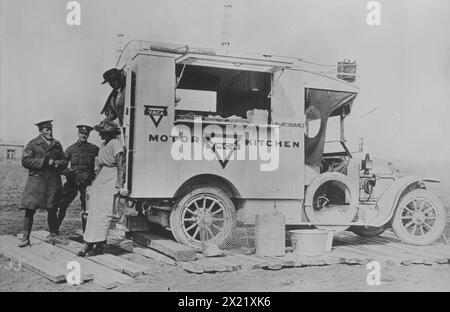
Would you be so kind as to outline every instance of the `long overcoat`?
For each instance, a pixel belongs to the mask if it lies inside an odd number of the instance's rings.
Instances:
[[[53,139],[49,145],[42,136],[39,136],[29,142],[23,151],[22,160],[22,164],[29,172],[28,178],[26,184],[19,207],[21,209],[33,209],[31,210],[42,209],[49,210],[56,209],[62,194],[62,183],[60,174],[67,166],[67,161],[64,156],[63,148],[59,142]],[[48,166],[48,159],[58,160],[61,161],[59,167]]]

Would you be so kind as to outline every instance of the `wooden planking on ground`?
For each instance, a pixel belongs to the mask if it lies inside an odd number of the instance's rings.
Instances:
[[[33,243],[29,250],[42,257],[46,259],[65,270],[66,274],[70,272],[67,266],[71,261],[78,261],[77,257],[70,253],[55,246],[42,241],[38,241],[37,243]],[[87,270],[81,270],[81,281],[84,282],[90,281],[94,279],[93,273]]]
[[[383,244],[375,244],[368,241],[364,240],[360,237],[356,236],[348,236],[342,233],[340,233],[336,239],[338,241],[342,243],[349,248],[352,248],[347,246],[352,246],[357,249],[361,249],[361,252],[370,253],[372,252],[375,253],[375,260],[380,261],[387,261],[399,264],[409,265],[410,264],[431,264],[430,260],[415,254],[411,254],[402,252],[397,249],[393,249]]]
[[[283,267],[285,268],[294,267],[295,265],[295,261],[288,257],[284,256],[283,257],[279,256],[266,256],[263,258],[267,258],[272,260],[279,261],[281,262]]]
[[[0,253],[6,257],[19,263],[25,267],[38,274],[45,277],[51,281],[58,283],[66,280],[66,271],[62,270],[51,262],[31,252],[27,249],[32,247],[23,248],[17,247],[18,241],[13,239],[13,237],[0,236]]]
[[[315,266],[330,265],[337,264],[341,263],[340,258],[332,255],[329,252],[322,255],[309,256],[297,255],[294,253],[287,254],[286,258],[287,257],[294,261],[296,266]]]
[[[78,260],[76,256],[62,249],[48,243],[42,240],[33,241],[29,249],[36,254],[60,266],[68,272],[67,266],[69,262]],[[82,283],[92,280],[94,279],[93,273],[86,270],[81,270],[81,279]],[[21,238],[23,234],[18,234],[18,237]]]
[[[397,237],[396,237],[394,233],[387,231],[382,235],[377,237],[372,238],[378,240],[383,243],[392,243],[399,244],[406,248],[411,248],[411,250],[420,250],[428,252],[436,252],[442,255],[450,257],[450,246],[441,243],[422,246],[410,245],[403,242]]]
[[[270,262],[265,259],[259,258],[255,256],[246,254],[237,253],[233,255],[236,257],[250,261],[254,263],[254,268],[261,268],[266,267],[268,266]]]
[[[256,263],[242,258],[237,257],[234,255],[227,255],[225,259],[229,262],[237,265],[243,270],[253,269],[257,267]]]
[[[231,261],[230,260],[228,256],[221,256],[217,257],[210,257],[206,259],[210,259],[213,261],[226,267],[228,272],[234,271],[241,270],[241,264]]]
[[[193,273],[200,274],[205,273],[205,272],[202,266],[199,266],[191,262],[178,262],[177,265],[188,272]]]
[[[106,288],[113,288],[121,284],[126,285],[130,285],[133,281],[133,279],[126,275],[120,273],[106,266],[104,266],[101,260],[94,257],[86,257],[88,258],[77,257],[77,261],[83,266],[94,274],[94,281],[102,286]],[[67,245],[57,245],[57,247],[67,251],[73,254],[77,254],[80,249],[81,244],[75,241],[69,240]],[[40,239],[41,240],[47,236],[48,232],[44,231],[39,231],[35,232],[32,232],[32,238]]]
[[[330,254],[336,257],[340,257],[339,258],[342,264],[357,265],[355,264],[362,265],[366,264],[370,261],[373,260],[372,257],[366,255],[362,255],[359,253],[357,253],[343,249],[341,246],[334,246],[331,251]]]
[[[437,254],[432,254],[425,252],[421,249],[409,248],[409,246],[403,244],[393,243],[388,240],[379,239],[373,238],[369,238],[359,237],[349,234],[345,233],[341,233],[339,239],[349,242],[359,243],[361,247],[362,246],[376,250],[380,250],[388,254],[402,258],[402,263],[406,265],[409,264],[425,264],[429,265],[435,263],[448,263],[448,258]]]
[[[445,259],[450,260],[450,247],[442,244],[437,245],[419,246],[410,245],[403,243],[398,239],[384,236],[380,236],[382,237],[364,238],[362,239],[368,242],[380,244],[388,246],[407,252],[419,254],[425,256],[433,256],[439,259]]]
[[[136,233],[138,232],[130,234],[133,240],[139,244],[151,248],[172,258],[178,261],[186,262],[191,261],[196,259],[197,255],[197,251],[189,247],[179,243],[172,240],[164,239],[154,239],[154,236],[144,233]]]
[[[77,257],[76,259],[80,264],[83,270],[90,272],[94,275],[94,282],[107,289],[111,289],[125,283],[119,281],[117,274],[121,274],[111,269],[98,264],[85,258]],[[69,241],[69,245],[58,245],[58,247],[74,255],[79,248],[71,249]],[[37,233],[33,232],[31,236],[39,240],[39,236],[45,236],[45,232],[43,233]]]
[[[129,240],[125,241],[122,241],[119,246],[123,249],[127,251],[132,252],[157,261],[158,262],[174,266],[178,265],[177,264],[177,262],[170,258],[158,252],[151,249],[146,248],[136,247],[137,246],[133,241]]]
[[[213,263],[206,261],[202,259],[198,259],[196,260],[187,262],[193,264],[202,268],[204,272],[211,273],[217,271],[217,267],[215,270]],[[225,271],[226,269],[224,268],[223,270]]]
[[[377,246],[373,246],[361,244],[361,240],[349,240],[343,237],[336,237],[334,241],[339,242],[339,247],[343,250],[351,251],[363,255],[370,257],[370,260],[374,260],[382,262],[392,262],[398,264],[402,263],[402,261],[408,261],[412,259],[408,259],[403,255],[399,255],[386,251],[386,248],[380,248]]]
[[[150,274],[150,268],[135,263],[123,258],[109,254],[104,254],[96,256],[92,257],[89,257],[89,259],[112,269],[120,273],[124,273],[132,277],[144,274]],[[65,248],[62,246],[68,246],[71,252],[76,254],[84,245],[75,241],[69,240],[68,245],[61,245],[62,248]],[[38,236],[42,238],[42,235]]]
[[[350,251],[355,253],[359,253],[362,256],[366,256],[364,257],[370,258],[370,261],[389,262],[397,264],[401,264],[403,262],[401,261],[406,261],[405,257],[400,257],[395,255],[389,254],[387,254],[379,250],[375,250],[372,248],[365,248],[365,246],[357,246],[350,244],[344,244],[339,247],[343,250]]]
[[[220,272],[229,272],[240,269],[236,267],[236,265],[230,263],[222,260],[224,258],[222,257],[205,257],[203,254],[199,253],[197,255],[197,259],[199,260],[203,260],[212,264],[215,271]]]

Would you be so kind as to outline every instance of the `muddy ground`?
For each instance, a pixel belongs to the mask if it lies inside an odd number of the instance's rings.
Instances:
[[[340,264],[329,266],[286,269],[277,271],[251,270],[197,275],[188,273],[177,267],[159,264],[149,259],[144,259],[133,254],[122,254],[123,257],[145,264],[155,269],[151,275],[137,277],[133,285],[119,287],[111,291],[240,291],[244,292],[261,291],[426,291],[450,291],[450,264],[429,266],[421,265],[406,266],[382,264],[381,271],[381,286],[368,286],[366,282],[368,271],[365,266],[358,265],[354,266]],[[18,162],[0,162],[0,235],[9,234],[15,235],[21,231],[22,213],[17,208],[26,179],[27,173]],[[0,255],[0,291],[106,291],[101,287],[91,282],[78,286],[69,286],[65,284],[56,284],[25,268],[18,271],[6,269],[10,261]],[[450,179],[449,164],[429,163],[418,164],[405,162],[401,165],[395,163],[402,173],[441,178],[444,183],[431,185],[430,189],[439,196],[448,210],[450,206]],[[81,228],[79,213],[80,209],[78,200],[75,200],[68,210],[61,232],[68,235]],[[47,229],[45,212],[38,212],[35,217],[34,230]],[[446,227],[446,233],[450,238],[450,227]]]

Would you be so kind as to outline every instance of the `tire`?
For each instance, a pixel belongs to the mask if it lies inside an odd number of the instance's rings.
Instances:
[[[438,197],[426,190],[422,189],[416,189],[404,195],[397,207],[393,218],[392,225],[393,230],[399,239],[406,243],[414,245],[429,245],[440,237],[445,228],[447,215],[446,211]]]
[[[367,226],[369,227],[361,226],[351,226],[349,230],[358,235],[363,237],[367,237],[369,238],[378,236],[382,234],[386,229],[387,228],[383,226],[379,227],[375,227]]]
[[[175,204],[170,216],[170,224],[173,235],[177,241],[198,250],[201,250],[202,241],[201,237],[202,233],[206,241],[213,243],[220,247],[224,247],[231,238],[236,222],[236,212],[234,204],[226,193],[219,188],[203,186],[199,186],[190,192],[183,195]]]
[[[317,229],[324,229],[337,232],[344,231],[350,227],[349,225],[339,225],[340,223],[347,224],[352,222],[357,213],[357,206],[359,195],[356,191],[357,189],[348,176],[338,172],[326,172],[314,178],[307,188],[305,194],[304,207],[307,218]],[[318,214],[314,204],[314,199],[317,191],[319,193],[319,188],[325,185],[325,183],[334,183],[347,191],[349,198],[347,199],[349,203],[346,207],[345,215],[341,215],[339,220],[326,220],[327,222]],[[316,225],[313,223],[328,223],[326,222],[337,223],[334,225]]]

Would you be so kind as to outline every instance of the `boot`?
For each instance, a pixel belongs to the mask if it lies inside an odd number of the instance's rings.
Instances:
[[[87,220],[87,214],[84,212],[81,213],[81,218],[83,233],[85,232]]]
[[[32,228],[33,222],[34,211],[29,210],[25,212],[25,214],[23,224],[23,236],[18,246],[22,248],[27,246],[30,245],[30,236]]]
[[[104,250],[103,245],[103,243],[97,243],[93,249],[91,251],[87,252],[86,256],[89,257],[103,254]]]
[[[81,257],[85,257],[87,253],[88,253],[93,250],[94,246],[94,244],[90,243],[86,243],[86,245],[76,254]]]
[[[28,232],[24,232],[21,241],[18,246],[22,248],[27,246],[31,244],[30,239],[30,233]]]

